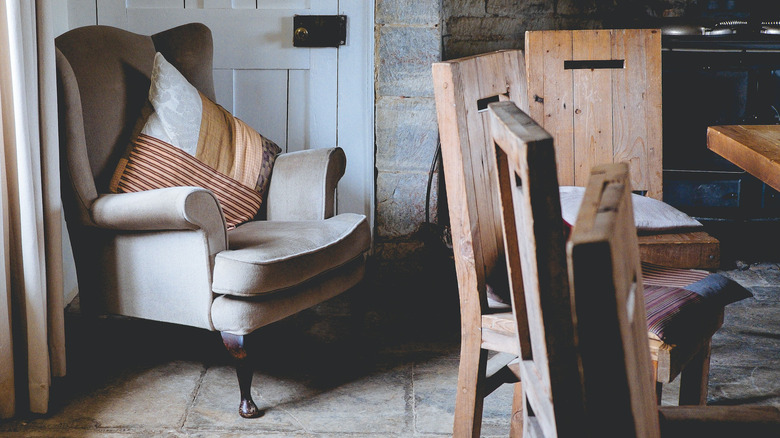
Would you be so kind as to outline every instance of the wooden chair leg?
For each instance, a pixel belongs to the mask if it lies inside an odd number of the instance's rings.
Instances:
[[[253,370],[247,354],[246,343],[245,345],[246,336],[222,332],[221,335],[225,346],[236,362],[236,368],[239,385],[241,401],[239,407],[239,415],[244,418],[254,418],[262,416],[265,412],[258,409],[251,396],[251,385],[253,374]]]
[[[510,438],[521,438],[523,435],[523,414],[524,398],[522,386],[522,382],[518,382],[514,384],[514,392],[512,408],[512,413],[510,423]]]
[[[711,338],[705,344],[696,354],[685,367],[682,371],[680,378],[680,386],[679,405],[706,405],[708,390],[709,373],[711,349]]]
[[[487,351],[481,348],[481,338],[474,341],[464,339],[462,343],[458,376],[458,384],[455,405],[455,413],[453,433],[453,438],[480,438],[480,433],[483,407],[487,360]]]

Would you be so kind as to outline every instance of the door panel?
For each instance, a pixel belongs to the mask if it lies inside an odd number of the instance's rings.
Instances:
[[[233,78],[234,102],[232,112],[259,132],[279,145],[283,150],[287,150],[287,100],[288,74],[287,70],[233,70]]]

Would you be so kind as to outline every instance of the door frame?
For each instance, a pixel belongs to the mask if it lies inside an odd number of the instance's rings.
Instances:
[[[372,237],[374,232],[375,183],[375,129],[374,56],[375,52],[374,23],[375,0],[339,0],[339,13],[347,16],[347,44],[340,47],[338,57],[338,112],[337,141],[339,145],[350,143],[355,144],[364,144],[364,148],[358,148],[365,154],[363,158],[364,168],[362,177],[364,190],[363,197],[364,201],[363,210],[369,221]],[[363,17],[360,21],[348,17]]]

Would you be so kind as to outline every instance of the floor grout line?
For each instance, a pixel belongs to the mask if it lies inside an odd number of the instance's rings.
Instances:
[[[207,365],[203,365],[203,369],[202,369],[196,385],[191,394],[190,402],[185,410],[183,417],[179,425],[178,430],[184,432],[184,427],[190,415],[191,411],[194,407],[198,397],[205,378],[207,372],[209,367]]]

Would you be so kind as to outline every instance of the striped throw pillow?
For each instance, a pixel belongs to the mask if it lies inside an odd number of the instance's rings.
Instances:
[[[737,283],[719,274],[699,270],[672,268],[642,262],[642,270],[647,326],[649,335],[661,341],[672,344],[698,337],[703,322],[719,314],[725,305],[750,297],[751,293]]]
[[[241,223],[251,220],[257,213],[263,200],[260,193],[221,173],[180,149],[158,139],[141,133],[133,143],[133,147],[125,161],[123,170],[116,182],[118,192],[136,192],[167,187],[184,186],[194,186],[209,189],[214,194],[221,205],[228,229],[234,228]]]

